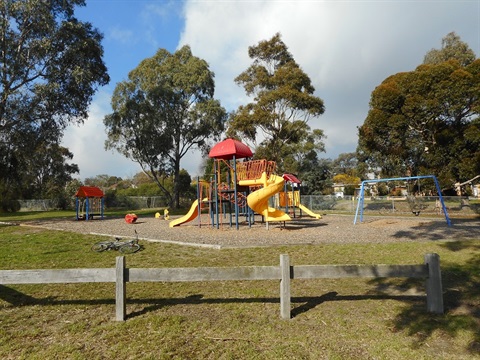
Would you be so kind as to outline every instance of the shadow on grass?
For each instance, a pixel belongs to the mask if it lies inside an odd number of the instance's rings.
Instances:
[[[274,304],[280,304],[280,299],[276,297],[240,298],[204,298],[202,294],[196,294],[182,298],[158,298],[136,299],[128,299],[126,304],[133,305],[145,305],[143,309],[129,313],[127,318],[132,318],[156,311],[167,306],[208,304],[231,304],[238,303],[247,304],[251,303]],[[313,309],[325,302],[333,301],[392,300],[417,303],[419,301],[425,302],[425,296],[411,295],[366,294],[360,295],[340,295],[336,292],[330,292],[320,296],[300,297],[292,297],[291,302],[293,306],[291,313],[292,318],[296,317]],[[35,298],[20,292],[12,288],[0,284],[0,298],[14,306],[22,306],[41,305],[45,306],[62,305],[115,305],[115,299],[93,299],[63,300],[56,297],[39,298]],[[425,311],[425,304],[422,309]]]
[[[480,354],[480,243],[471,241],[467,242],[454,241],[440,245],[452,251],[471,250],[473,254],[464,264],[448,263],[441,263],[443,289],[444,315],[437,315],[425,312],[425,305],[413,304],[403,309],[393,321],[393,325],[396,330],[404,330],[411,336],[416,338],[415,342],[416,346],[420,346],[438,330],[444,335],[452,338],[465,331],[472,334],[473,338],[466,350],[472,354]],[[374,279],[369,282],[376,285],[376,291],[391,290],[395,288],[410,288],[415,287],[424,288],[423,281],[416,279],[403,279],[399,283],[398,279]]]
[[[392,321],[394,331],[404,331],[414,339],[415,345],[420,346],[436,332],[440,332],[443,336],[453,338],[462,333],[467,332],[472,334],[473,338],[466,350],[472,354],[480,354],[480,243],[476,241],[450,241],[439,245],[448,250],[454,252],[464,251],[471,255],[460,264],[441,262],[442,278],[444,294],[444,315],[437,315],[426,312],[426,296],[417,294],[425,292],[425,282],[419,279],[377,278],[370,280],[369,284],[375,287],[370,293],[358,295],[340,295],[334,291],[319,296],[303,297],[292,297],[292,318],[308,312],[327,301],[390,300],[405,302],[404,306]],[[204,304],[259,303],[280,304],[280,299],[276,297],[242,298],[204,298],[202,294],[198,294],[181,298],[162,298],[128,299],[127,304],[138,305],[142,309],[129,313],[127,318],[133,318],[159,310],[167,306]],[[0,298],[13,306],[46,305],[115,305],[115,299],[69,300],[63,300],[56,297],[36,298],[27,295],[7,286],[0,285]],[[408,289],[420,289],[412,294]]]
[[[437,220],[429,222],[423,222],[411,227],[409,230],[402,230],[395,233],[393,237],[400,238],[406,238],[414,240],[422,239],[423,240],[458,240],[465,239],[480,238],[480,218],[471,218],[469,219],[452,219],[451,222],[452,226],[450,227],[443,221]]]

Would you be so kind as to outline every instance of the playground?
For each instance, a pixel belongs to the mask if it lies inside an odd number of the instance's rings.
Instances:
[[[218,229],[223,226],[224,218],[228,217],[228,223],[230,227],[234,226],[238,231],[241,221],[239,217],[243,217],[250,227],[254,224],[256,215],[261,215],[261,220],[269,229],[269,223],[289,222],[296,216],[295,209],[299,209],[299,214],[303,213],[319,220],[321,216],[301,204],[300,181],[294,174],[277,174],[277,163],[266,159],[254,160],[248,160],[254,155],[249,147],[237,140],[229,138],[213,146],[208,156],[214,160],[213,172],[208,180],[197,178],[197,199],[193,202],[189,211],[185,215],[170,222],[170,227],[175,227],[195,220],[208,209],[209,218],[207,222]],[[199,218],[199,227],[202,222]]]
[[[42,269],[113,268],[118,252],[95,253],[90,250],[92,244],[105,238],[80,233],[133,236],[136,228],[140,237],[156,239],[163,242],[139,240],[143,250],[125,257],[128,268],[171,268],[253,266],[270,266],[278,264],[280,254],[289,254],[292,265],[365,264],[420,264],[426,252],[440,254],[446,316],[426,314],[423,280],[349,278],[341,279],[294,280],[292,284],[292,319],[287,321],[279,317],[278,280],[258,281],[214,281],[163,283],[128,283],[127,288],[127,322],[120,324],[113,322],[115,297],[113,283],[8,285],[3,287],[0,311],[5,342],[0,347],[1,358],[28,358],[34,356],[46,358],[163,358],[234,359],[239,353],[245,358],[279,359],[374,358],[416,359],[478,359],[479,342],[478,317],[478,241],[480,233],[478,219],[464,220],[452,219],[453,227],[446,226],[444,219],[371,217],[353,226],[353,216],[325,215],[321,221],[305,218],[288,222],[285,227],[275,224],[267,231],[260,221],[253,230],[242,224],[239,230],[228,227],[217,229],[186,226],[170,228],[168,221],[154,218],[154,214],[140,214],[136,223],[129,224],[120,216],[114,217],[107,214],[103,220],[82,221],[39,217],[27,226],[4,226],[0,234],[4,247],[0,256],[7,269]],[[167,241],[192,245],[197,247],[175,245]],[[56,228],[63,231],[51,231],[44,228]],[[222,243],[226,248],[211,247]]]
[[[363,223],[353,224],[354,215],[324,215],[321,221],[309,217],[297,218],[285,223],[277,223],[266,229],[265,224],[260,221],[260,216],[257,215],[257,221],[250,227],[245,223],[241,223],[238,230],[225,224],[218,229],[208,226],[209,215],[204,214],[201,219],[205,225],[200,228],[194,224],[170,228],[169,221],[156,218],[152,215],[144,216],[140,215],[135,224],[129,224],[121,217],[114,218],[106,217],[102,220],[85,221],[65,220],[52,220],[32,221],[27,224],[44,228],[87,234],[97,234],[109,236],[132,237],[136,229],[141,240],[193,246],[217,248],[232,248],[301,245],[365,243],[429,242],[439,240],[459,240],[480,237],[480,225],[478,218],[462,219],[452,219],[452,226],[448,227],[443,217],[427,218],[411,216],[368,216]],[[180,216],[173,216],[173,221]]]

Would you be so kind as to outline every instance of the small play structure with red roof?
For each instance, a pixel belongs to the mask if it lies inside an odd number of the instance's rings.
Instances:
[[[99,216],[102,220],[104,216],[104,195],[103,191],[99,188],[94,186],[80,186],[75,195],[76,199],[76,220],[92,220],[95,216]]]
[[[254,155],[248,146],[235,139],[227,139],[213,146],[208,156],[214,159],[214,173],[210,181],[197,179],[197,198],[186,215],[170,222],[170,227],[178,226],[198,218],[201,227],[201,218],[199,214],[208,207],[210,218],[210,224],[218,228],[222,221],[222,217],[230,216],[230,226],[232,226],[232,216],[235,216],[235,227],[239,229],[239,216],[245,216],[246,222],[250,225],[254,222],[255,214],[260,214],[267,227],[269,222],[283,222],[291,220],[291,213],[295,218],[295,212],[289,211],[296,207],[300,208],[300,217],[302,211],[317,219],[322,217],[300,204],[300,195],[299,188],[301,181],[295,176],[291,174],[284,174],[280,176],[276,174],[276,165],[275,161],[259,160],[247,160]],[[291,184],[292,192],[287,192],[287,184]],[[272,198],[279,206],[272,206]]]

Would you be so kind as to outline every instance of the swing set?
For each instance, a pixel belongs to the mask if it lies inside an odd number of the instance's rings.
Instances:
[[[420,189],[419,182],[422,179],[433,179],[438,195],[441,206],[446,219],[447,225],[451,227],[451,222],[442,196],[440,187],[437,178],[433,175],[426,175],[424,176],[415,176],[407,177],[391,178],[367,180],[362,181],[360,191],[357,207],[354,220],[354,224],[356,224],[358,215],[360,214],[360,222],[364,221],[363,220],[363,216],[365,192],[365,186],[370,184],[382,182],[399,181],[407,181],[407,183],[411,183],[417,180],[417,193],[420,193]],[[418,196],[410,192],[407,196],[407,201],[413,214],[417,217],[421,211],[425,209],[425,206],[422,201],[420,196]]]

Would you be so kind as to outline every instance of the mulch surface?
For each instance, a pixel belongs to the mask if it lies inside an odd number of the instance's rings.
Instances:
[[[109,218],[84,221],[70,220],[62,220],[34,221],[22,224],[56,230],[127,238],[134,237],[137,230],[139,239],[143,240],[217,248],[301,245],[336,243],[385,243],[411,241],[426,241],[480,239],[480,218],[451,219],[452,226],[448,226],[444,218],[400,217],[364,217],[364,221],[354,224],[354,216],[325,215],[319,220],[307,217],[296,218],[284,223],[269,223],[267,227],[258,216],[256,223],[248,225],[243,218],[239,218],[239,229],[237,230],[234,217],[230,226],[230,218],[222,218],[222,225],[211,227],[208,216],[202,214],[201,223],[197,219],[173,228],[169,228],[169,221],[148,217],[140,216],[134,224],[128,224],[124,218]]]

